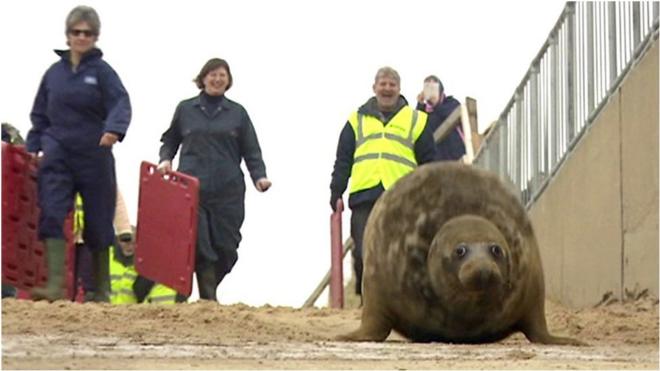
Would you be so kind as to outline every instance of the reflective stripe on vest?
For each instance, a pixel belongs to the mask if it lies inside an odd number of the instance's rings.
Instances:
[[[82,235],[84,228],[84,218],[83,203],[81,195],[77,192],[75,199],[73,223],[74,242],[82,242]]]
[[[426,114],[406,106],[399,111],[386,126],[378,118],[356,112],[348,119],[354,131],[356,139],[356,146],[351,174],[351,181],[350,194],[374,187],[382,183],[385,189],[389,188],[400,178],[413,170],[417,165],[414,149],[415,143],[426,126],[427,116]]]
[[[146,299],[146,302],[150,303],[159,304],[174,304],[176,296],[176,291],[164,285],[160,284],[156,284],[152,289]]]

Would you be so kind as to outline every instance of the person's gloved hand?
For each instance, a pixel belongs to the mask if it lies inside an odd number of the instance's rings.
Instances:
[[[173,171],[172,170],[171,161],[169,160],[163,160],[157,167],[157,171],[158,171],[162,174]]]
[[[272,183],[271,181],[264,177],[259,179],[255,182],[255,188],[260,192],[264,192],[268,190],[271,187]]]
[[[333,211],[337,211],[337,201],[340,199],[342,195],[340,193],[332,192],[331,195],[330,201],[330,205]]]

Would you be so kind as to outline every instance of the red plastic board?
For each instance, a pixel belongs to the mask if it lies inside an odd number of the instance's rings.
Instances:
[[[37,225],[40,211],[37,204],[37,164],[25,150],[24,146],[7,144],[3,142],[2,147],[2,281],[23,290],[28,290],[36,286],[41,286],[46,282],[47,270],[45,258],[45,250],[42,242],[38,240]],[[67,244],[66,261],[66,285],[68,297],[73,298],[73,282],[75,262],[75,255],[72,230],[72,213],[65,222],[64,233]]]
[[[136,269],[138,273],[147,278],[170,287],[188,297],[192,291],[192,276],[195,265],[195,252],[197,233],[197,218],[199,183],[196,178],[179,172],[173,172],[163,175],[156,171],[156,165],[143,161],[140,170],[140,184],[138,206],[138,217],[136,243]]]
[[[331,225],[331,273],[329,297],[330,305],[333,308],[343,308],[344,304],[343,277],[343,255],[342,222],[343,202],[341,198],[337,200],[336,209],[331,215],[330,221]]]

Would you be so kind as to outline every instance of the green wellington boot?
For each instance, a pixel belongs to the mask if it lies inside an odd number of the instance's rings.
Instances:
[[[94,293],[94,297],[92,301],[97,302],[103,302],[110,303],[110,293],[111,289],[109,267],[109,248],[92,251],[92,269],[94,277],[95,288]]]
[[[31,295],[34,300],[47,300],[51,302],[65,298],[64,280],[65,260],[65,251],[66,245],[64,240],[60,239],[46,239],[45,241],[48,272],[48,279],[45,287],[36,287],[31,290]]]

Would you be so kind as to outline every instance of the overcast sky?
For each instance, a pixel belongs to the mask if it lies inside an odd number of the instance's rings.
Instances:
[[[388,64],[398,70],[402,79],[402,93],[412,104],[426,75],[437,74],[443,82],[447,93],[462,101],[468,96],[477,100],[480,131],[499,116],[556,22],[565,4],[560,1],[337,1],[109,1],[20,1],[0,1],[0,46],[2,53],[0,72],[0,121],[15,124],[25,136],[30,127],[29,113],[42,75],[57,58],[52,50],[65,48],[64,18],[75,5],[92,5],[99,13],[102,25],[98,46],[103,50],[105,59],[117,71],[132,99],[133,119],[125,140],[114,147],[119,187],[124,194],[134,223],[137,213],[139,164],[142,160],[157,162],[160,134],[168,128],[177,102],[199,93],[191,81],[210,57],[226,58],[234,76],[234,85],[226,95],[245,106],[254,123],[273,188],[264,194],[256,193],[247,176],[246,216],[238,263],[219,287],[219,302],[301,306],[329,268],[329,183],[339,134],[350,113],[372,96],[373,78],[378,68]],[[349,212],[344,212],[344,237],[348,236]]]

